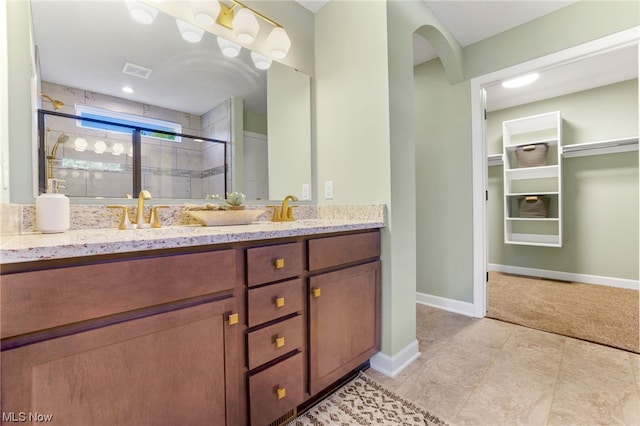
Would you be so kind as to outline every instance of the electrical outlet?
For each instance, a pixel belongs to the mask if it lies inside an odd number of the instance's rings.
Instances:
[[[325,181],[324,186],[324,198],[328,200],[331,199],[333,199],[333,181]]]
[[[301,197],[302,200],[310,200],[310,184],[305,184],[302,184],[302,188]]]

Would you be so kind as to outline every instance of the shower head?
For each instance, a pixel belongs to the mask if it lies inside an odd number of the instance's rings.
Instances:
[[[54,161],[56,157],[57,150],[60,144],[64,144],[69,140],[69,136],[65,133],[61,133],[55,143],[52,150],[51,154],[47,156],[47,169],[48,167],[47,175],[49,179],[54,178]],[[47,137],[50,130],[51,129],[47,128]]]
[[[61,133],[54,145],[51,154],[51,159],[55,159],[57,150],[60,144],[64,144],[65,143],[69,140],[69,136],[65,133]]]
[[[50,101],[52,104],[55,110],[57,110],[61,109],[64,105],[64,103],[62,101],[56,100],[45,94],[41,93],[40,92],[40,96]]]

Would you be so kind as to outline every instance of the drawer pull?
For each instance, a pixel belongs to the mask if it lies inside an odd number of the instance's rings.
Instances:
[[[285,264],[285,259],[283,258],[279,258],[275,260],[274,265],[276,269],[280,269],[284,268]]]
[[[526,145],[528,146],[523,146],[523,151],[532,151],[536,149],[536,146],[534,145]]]
[[[234,325],[238,323],[239,319],[238,313],[233,313],[235,314],[230,314],[228,317],[228,325]]]
[[[277,298],[276,298],[274,303],[275,303],[276,308],[281,308],[285,306],[285,298],[283,297],[279,297]]]
[[[277,397],[278,399],[282,399],[286,397],[286,388],[280,388],[279,386],[276,390]]]
[[[275,344],[276,348],[280,348],[284,346],[285,346],[285,340],[284,336],[278,337],[277,335],[275,338]]]
[[[313,288],[312,291],[312,296],[315,298],[319,298],[321,295],[321,289],[319,288]]]
[[[538,197],[536,196],[526,196],[525,199],[527,201],[537,201],[538,199]]]

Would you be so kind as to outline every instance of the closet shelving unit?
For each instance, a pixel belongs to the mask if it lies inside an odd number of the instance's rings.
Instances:
[[[505,244],[510,244],[555,247],[562,247],[562,118],[560,112],[552,112],[503,122],[503,151],[502,155],[503,165],[504,199],[504,232]],[[531,167],[518,167],[516,148],[534,144],[544,144],[548,146],[547,165]],[[517,200],[527,196],[543,196],[551,199],[547,217],[541,218],[520,217]]]

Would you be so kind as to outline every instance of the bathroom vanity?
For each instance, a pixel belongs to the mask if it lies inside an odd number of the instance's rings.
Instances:
[[[309,404],[365,363],[380,347],[380,222],[347,223],[308,221],[302,223],[251,225],[226,231],[222,228],[182,227],[140,237],[144,231],[100,231],[75,245],[77,251],[91,254],[65,257],[59,255],[75,249],[74,244],[42,245],[29,252],[4,248],[1,283],[2,358],[2,423],[23,416],[52,415],[52,423],[65,425],[164,424],[263,425],[282,424],[296,415],[297,409]],[[121,238],[121,253],[108,249]],[[29,244],[27,236],[14,245]],[[59,238],[76,238],[71,234]]]

